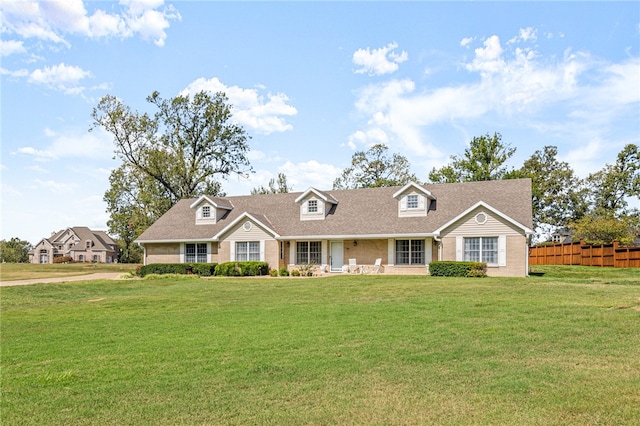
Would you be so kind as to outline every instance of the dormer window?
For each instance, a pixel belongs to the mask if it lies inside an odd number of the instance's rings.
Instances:
[[[407,196],[407,209],[416,209],[419,207],[418,196],[419,195],[413,194]]]
[[[91,248],[92,244],[91,241],[87,240],[89,241],[86,241],[86,249],[87,249]]]
[[[193,202],[190,206],[191,209],[195,209],[195,221],[196,225],[211,225],[222,219],[228,211],[232,211],[233,207],[229,201],[223,198],[215,197],[210,197],[203,195]]]
[[[398,200],[398,217],[414,217],[427,216],[429,210],[436,198],[432,193],[422,186],[414,183],[409,183],[392,195]]]
[[[296,198],[295,202],[299,204],[300,208],[300,220],[324,220],[329,213],[338,203],[330,194],[318,190],[314,188],[309,188],[309,189]]]

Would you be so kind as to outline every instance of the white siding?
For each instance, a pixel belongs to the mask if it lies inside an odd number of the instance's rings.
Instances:
[[[484,236],[513,235],[522,235],[522,231],[500,217],[494,215],[490,212],[479,208],[461,218],[461,219],[442,232],[442,237],[467,236],[465,237]],[[484,224],[478,224],[475,219],[476,215],[482,211],[488,218]]]
[[[428,199],[424,195],[419,193],[415,191],[412,191],[402,195],[398,203],[398,217],[419,217],[426,216],[427,214]],[[407,200],[409,195],[417,195],[418,207],[410,209],[407,206]]]
[[[314,196],[310,196],[302,201],[300,208],[300,220],[304,221],[309,220],[324,220],[328,208],[330,208],[330,204],[325,202],[321,199]],[[317,203],[317,211],[312,213],[308,212],[308,202],[314,199]]]

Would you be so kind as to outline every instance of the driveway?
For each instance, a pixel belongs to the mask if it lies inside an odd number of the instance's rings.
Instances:
[[[35,284],[40,283],[56,283],[77,281],[100,280],[117,280],[119,276],[123,274],[121,271],[117,273],[99,273],[77,276],[73,276],[49,278],[42,278],[25,280],[9,281],[0,281],[0,287]]]

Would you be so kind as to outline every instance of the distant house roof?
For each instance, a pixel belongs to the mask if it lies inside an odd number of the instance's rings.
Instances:
[[[225,217],[214,224],[196,224],[193,207],[197,199],[182,199],[137,238],[138,242],[215,240],[232,223],[239,221],[241,216],[249,214],[268,226],[271,231],[282,239],[309,238],[366,238],[420,235],[424,236],[433,235],[450,221],[481,201],[524,228],[532,229],[531,179],[516,179],[511,180],[419,185],[413,184],[438,202],[426,217],[399,217],[397,195],[404,187],[391,187],[320,191],[311,189],[301,192],[274,194],[263,194],[225,197],[226,205],[233,207]],[[311,192],[336,205],[323,220],[300,220],[300,211],[298,202]]]

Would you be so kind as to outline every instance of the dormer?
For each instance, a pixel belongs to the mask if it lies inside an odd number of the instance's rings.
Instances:
[[[328,194],[314,188],[310,188],[294,200],[300,207],[300,220],[324,220],[334,206],[338,204],[337,200],[336,200]]]
[[[217,223],[217,221],[221,220],[233,207],[229,201],[222,198],[203,195],[190,205],[190,208],[195,210],[195,221],[196,225],[208,225]]]
[[[396,192],[396,193],[392,196],[398,200],[398,217],[415,217],[426,216],[431,207],[431,203],[435,202],[436,198],[432,193],[420,185],[413,183],[409,183]]]

